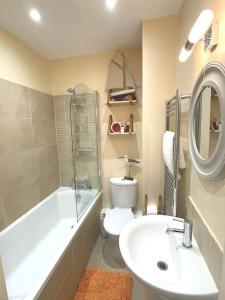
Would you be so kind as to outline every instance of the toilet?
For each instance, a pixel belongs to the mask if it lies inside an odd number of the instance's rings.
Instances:
[[[132,207],[134,207],[136,203],[137,187],[137,179],[132,180],[134,181],[126,180],[120,177],[119,177],[117,178],[111,178],[110,181],[111,199],[113,207],[106,215],[103,224],[106,231],[109,235],[119,237],[120,234],[125,225],[135,217],[132,211]]]

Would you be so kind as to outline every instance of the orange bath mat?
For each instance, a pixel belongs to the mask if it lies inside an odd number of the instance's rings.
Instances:
[[[123,273],[119,272],[114,272],[108,271],[101,269],[98,268],[94,269],[86,269],[83,276],[81,280],[77,291],[75,295],[74,300],[132,300],[132,277],[128,274]]]

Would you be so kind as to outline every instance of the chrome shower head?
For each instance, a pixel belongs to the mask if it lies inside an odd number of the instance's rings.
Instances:
[[[75,89],[73,88],[69,88],[68,87],[67,92],[71,94],[75,94]]]

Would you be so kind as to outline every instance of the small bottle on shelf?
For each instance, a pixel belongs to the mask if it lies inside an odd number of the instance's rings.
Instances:
[[[122,122],[121,124],[121,128],[120,133],[123,134],[124,134],[125,130],[125,122]]]

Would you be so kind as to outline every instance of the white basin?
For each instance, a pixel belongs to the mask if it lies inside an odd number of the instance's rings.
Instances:
[[[120,236],[119,242],[121,253],[125,262],[133,274],[139,278],[142,282],[150,288],[163,299],[190,300],[198,299],[211,300],[218,299],[218,290],[195,240],[193,236],[193,247],[189,249],[185,248],[182,244],[183,234],[179,233],[166,233],[167,227],[183,228],[183,224],[179,222],[174,221],[172,217],[155,215],[157,216],[146,216],[135,219],[129,222],[124,228]],[[157,264],[160,261],[166,262],[168,266],[168,270],[160,270]]]

